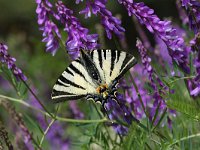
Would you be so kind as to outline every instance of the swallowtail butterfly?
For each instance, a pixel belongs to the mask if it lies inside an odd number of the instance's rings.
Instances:
[[[75,60],[69,65],[58,79],[56,83],[53,88],[52,95],[52,99],[56,102],[67,100],[74,100],[86,97],[86,99],[92,99],[96,102],[100,102],[103,106],[107,101],[108,97],[115,97],[116,87],[118,81],[129,69],[135,65],[137,61],[136,61],[135,57],[128,53],[116,50],[111,50],[100,49],[96,50],[88,51],[82,50],[79,58]]]

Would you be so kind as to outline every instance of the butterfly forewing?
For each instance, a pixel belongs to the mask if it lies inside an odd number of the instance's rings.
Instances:
[[[52,95],[52,99],[56,101],[57,102],[64,100],[69,100],[81,98],[85,96],[90,93],[91,94],[96,92],[96,86],[93,82],[92,78],[89,75],[85,67],[81,62],[79,58],[71,63],[69,67],[66,68],[66,69],[58,79],[56,83],[53,88]]]
[[[96,67],[97,68],[102,79],[106,84],[111,85],[114,80],[119,80],[131,67],[135,65],[137,61],[136,61],[135,57],[128,53],[116,50],[95,50],[91,52],[91,57],[93,60]]]

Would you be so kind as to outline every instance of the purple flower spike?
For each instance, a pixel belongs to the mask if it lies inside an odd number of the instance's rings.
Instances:
[[[146,83],[148,79],[147,78],[147,74],[145,70],[143,70],[143,66],[139,64],[137,64],[132,70],[131,68],[131,73],[134,77],[134,81],[138,89],[138,91],[137,92],[134,86],[126,87],[124,87],[128,85],[124,85],[120,84],[120,85],[124,90],[125,88],[125,98],[127,102],[130,106],[130,107],[133,112],[135,117],[139,120],[140,120],[145,117],[146,117],[146,115],[144,111],[142,106],[141,101],[142,99],[142,104],[143,102],[145,108],[147,108],[149,104],[150,105],[151,105],[151,101],[152,97],[148,94],[148,91],[144,88],[145,84],[143,83]],[[138,97],[138,93],[140,94],[141,98],[141,100],[139,96]]]
[[[59,42],[58,38],[61,38],[61,36],[57,27],[54,23],[50,21],[46,21],[44,27],[42,27],[39,29],[43,31],[43,37],[44,37],[42,41],[47,43],[46,46],[46,51],[52,53],[52,55],[55,55],[56,52],[59,47]],[[56,37],[55,35],[56,33]]]
[[[165,90],[169,90],[168,89],[167,87],[166,89],[163,83],[160,79],[157,74],[155,74],[154,70],[150,63],[151,62],[151,58],[147,55],[147,51],[145,47],[143,46],[142,42],[138,39],[136,43],[136,45],[140,53],[143,65],[148,75],[150,82],[151,80],[150,84],[154,92],[153,96],[154,100],[153,105],[150,112],[150,119],[152,120],[155,114],[157,107],[159,107],[159,114],[163,114],[161,113],[166,109],[166,105],[164,100],[162,96],[166,94]],[[170,110],[168,110],[169,112],[174,114],[174,112]],[[159,90],[159,88],[162,88],[162,90]],[[159,118],[158,116],[157,121]]]
[[[96,34],[89,34],[89,30],[81,26],[81,25],[77,18],[73,16],[73,11],[67,8],[66,7],[61,0],[56,3],[56,5],[58,13],[58,17],[57,19],[61,21],[64,25],[65,23],[65,29],[64,29],[68,34],[68,38],[66,42],[66,46],[72,58],[75,59],[79,54],[80,49],[84,49],[91,50],[96,48],[100,46],[97,43],[98,35]]]
[[[186,6],[184,7],[186,8],[189,20],[189,24],[191,29],[194,30],[195,34],[196,33],[200,32],[200,1],[196,0],[182,0],[182,6]]]
[[[126,101],[122,95],[118,93],[117,94],[117,100],[114,99],[110,97],[105,105],[104,104],[105,109],[107,112],[109,119],[119,121],[119,120],[123,121],[129,125],[131,125],[132,121],[137,121],[134,116],[133,116],[131,112],[132,112],[131,108],[127,107],[126,105]],[[128,128],[122,125],[116,124],[118,123],[113,123],[112,125],[115,131],[119,134],[123,135],[127,134],[128,130]]]
[[[200,94],[200,50],[199,52],[200,46],[200,31],[199,33],[195,35],[194,40],[193,38],[190,42],[193,53],[197,54],[196,55],[196,58],[194,58],[194,63],[193,61],[194,67],[196,70],[195,78],[190,80],[188,80],[188,88],[190,92],[190,95],[194,98],[199,96]]]
[[[189,20],[188,16],[187,16],[186,12],[182,6],[181,7],[181,3],[180,0],[176,0],[176,4],[179,15],[179,16],[181,20],[184,25],[187,24],[188,24]]]
[[[25,81],[28,79],[26,77],[19,68],[14,64],[16,60],[16,59],[10,56],[7,51],[8,49],[7,45],[6,45],[2,43],[0,43],[0,62],[7,65],[8,69],[10,69],[15,76],[17,80],[21,80],[21,79]]]
[[[142,25],[143,23],[149,31],[156,34],[158,37],[164,41],[168,48],[168,52],[171,57],[172,57],[173,61],[174,61],[178,64],[180,68],[182,68],[184,72],[189,73],[190,73],[190,69],[188,66],[188,54],[187,47],[185,46],[183,38],[177,35],[176,29],[175,29],[171,26],[171,22],[169,21],[164,21],[160,20],[157,15],[154,14],[154,10],[152,9],[151,9],[143,3],[137,3],[127,0],[123,0],[125,1],[120,0],[119,2],[125,6],[127,8],[129,16],[134,15],[135,15]]]
[[[125,32],[125,30],[122,26],[121,28],[121,22],[118,18],[114,17],[110,11],[106,9],[106,6],[107,0],[98,0],[94,1],[88,0],[86,6],[87,7],[83,10],[79,12],[82,14],[85,14],[85,18],[87,18],[91,16],[91,12],[92,13],[96,15],[99,14],[101,18],[101,23],[104,27],[106,31],[107,35],[107,36],[110,40],[112,37],[112,33],[115,33],[119,38],[123,37],[123,32]]]
[[[45,42],[46,42],[46,51],[52,53],[52,55],[55,55],[56,52],[59,47],[59,40],[61,37],[61,36],[59,32],[58,28],[49,18],[49,16],[50,14],[56,16],[52,11],[51,8],[52,8],[52,4],[47,0],[42,1],[40,0],[36,0],[37,6],[36,12],[38,16],[38,23],[40,27],[40,30],[43,31],[43,37],[44,37],[42,41]]]

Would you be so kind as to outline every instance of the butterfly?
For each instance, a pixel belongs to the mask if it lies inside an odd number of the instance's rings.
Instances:
[[[137,62],[134,56],[125,52],[116,50],[104,49],[98,49],[90,51],[82,50],[80,52],[80,57],[73,61],[71,63],[65,70],[58,79],[56,83],[53,87],[51,96],[54,102],[59,102],[67,100],[76,100],[81,98],[86,97],[87,100],[90,99],[94,100],[95,102],[99,102],[103,105],[106,103],[109,97],[115,97],[117,90],[117,85],[119,80],[130,68],[134,66]]]

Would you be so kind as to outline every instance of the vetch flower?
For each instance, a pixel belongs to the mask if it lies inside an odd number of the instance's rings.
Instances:
[[[20,69],[14,64],[16,60],[15,58],[11,57],[8,53],[8,49],[7,45],[6,45],[2,43],[0,43],[0,61],[2,64],[6,64],[8,68],[9,69],[10,69],[16,78],[17,80],[21,80],[20,79],[25,81],[27,80],[26,76],[22,73],[21,69]]]
[[[176,0],[176,5],[179,15],[179,16],[181,20],[184,25],[189,23],[189,19],[186,13],[186,12],[182,6],[180,0]]]
[[[43,31],[43,37],[44,37],[42,41],[45,42],[46,42],[46,51],[52,53],[52,55],[55,55],[56,52],[59,47],[59,38],[61,38],[61,36],[57,27],[52,21],[49,20],[45,22],[44,26],[39,29]],[[56,33],[56,37],[55,35]]]
[[[117,100],[113,99],[114,98],[109,97],[107,103],[106,102],[104,106],[105,108],[105,112],[106,110],[109,118],[109,119],[119,121],[124,121],[127,125],[131,125],[132,120],[133,121],[137,121],[133,115],[132,116],[131,110],[132,112],[131,108],[127,107],[126,105],[126,101],[122,95],[118,93],[116,97],[117,97]],[[123,135],[127,134],[128,130],[128,128],[122,125],[115,123],[112,124],[112,125],[116,132],[119,134]]]
[[[66,42],[66,48],[67,48],[69,53],[71,56],[71,57],[75,59],[79,54],[80,49],[82,49],[91,50],[96,48],[100,45],[97,44],[98,35],[96,34],[89,34],[89,30],[86,28],[82,27],[82,26],[78,19],[74,16],[73,15],[73,11],[69,9],[64,5],[62,1],[58,1],[56,4],[57,10],[57,14],[58,18],[56,18],[62,22],[65,26],[65,29],[64,29],[68,34],[68,38]]]
[[[156,45],[154,51],[157,56],[161,56],[158,58],[161,59],[165,62],[167,62],[170,66],[174,63],[172,63],[172,58],[168,55],[170,54],[166,53],[167,49],[167,47],[165,43],[159,38],[156,36],[155,35],[155,39]]]
[[[192,50],[195,55],[194,62],[193,60],[194,67],[196,70],[195,74],[195,78],[188,80],[188,88],[190,92],[190,95],[195,98],[196,97],[200,95],[200,50],[199,52],[200,46],[200,33],[199,33],[195,35],[195,38],[190,41],[191,46]]]
[[[38,16],[38,23],[40,27],[39,29],[43,32],[43,37],[44,37],[42,41],[45,42],[46,42],[46,51],[52,53],[52,55],[55,55],[56,52],[59,47],[59,40],[61,37],[60,33],[59,32],[58,28],[54,22],[49,19],[50,15],[56,16],[52,10],[52,4],[47,0],[36,0],[37,6],[36,12]]]
[[[150,100],[152,99],[151,95],[147,94],[150,93],[144,88],[145,86],[146,81],[147,83],[148,77],[146,71],[144,70],[142,65],[138,64],[137,65],[133,67],[130,71],[131,72],[131,76],[135,76],[134,77],[133,79],[137,87],[138,91],[136,89],[132,84],[127,88],[123,87],[125,86],[120,84],[120,87],[121,85],[122,89],[125,89],[125,99],[129,105],[131,109],[134,114],[135,117],[139,120],[140,120],[145,117],[146,117],[146,115],[145,113],[142,105],[146,108],[150,106],[152,101]],[[131,79],[130,81],[129,79],[127,82],[132,83]],[[128,83],[124,83],[126,84]],[[141,102],[142,99],[142,103]]]
[[[153,105],[150,111],[150,120],[153,120],[153,118],[155,115],[156,110],[159,106],[159,114],[163,114],[161,113],[167,108],[165,103],[165,99],[162,96],[166,94],[166,90],[168,90],[167,86],[166,88],[165,86],[156,73],[155,73],[153,68],[150,63],[151,62],[151,58],[147,55],[147,51],[145,47],[143,46],[142,42],[138,39],[136,43],[136,45],[140,53],[143,65],[148,75],[149,81],[150,79],[150,84],[153,90],[153,98],[154,100]],[[168,110],[168,112],[173,112],[169,110]],[[156,121],[159,119],[158,117]]]
[[[119,0],[119,3],[123,4],[126,8],[128,11],[129,16],[134,15],[136,16],[140,23],[145,25],[150,32],[154,33],[160,38],[164,41],[168,48],[168,52],[169,54],[172,58],[184,72],[188,73],[190,72],[190,68],[188,66],[188,50],[184,43],[184,39],[177,34],[176,29],[171,26],[171,22],[169,21],[164,21],[160,20],[157,15],[154,14],[154,10],[152,9],[151,9],[143,3],[137,3],[127,0],[121,1],[123,0]]]
[[[200,32],[200,1],[196,0],[182,0],[182,6],[184,6],[187,11],[188,16],[189,20],[189,24],[191,29],[196,33]]]
[[[113,16],[111,12],[107,9],[106,10],[106,6],[107,0],[99,0],[91,1],[93,0],[88,0],[86,3],[86,8],[84,10],[80,11],[81,14],[85,14],[85,18],[87,18],[91,16],[91,12],[92,13],[96,15],[100,15],[101,19],[101,23],[104,27],[108,38],[111,39],[112,37],[112,33],[115,33],[119,38],[123,37],[123,32],[124,34],[125,30],[121,25],[121,20]]]
[[[198,52],[200,48],[200,32],[196,34],[194,38],[190,41],[191,48],[193,52],[197,51]]]

